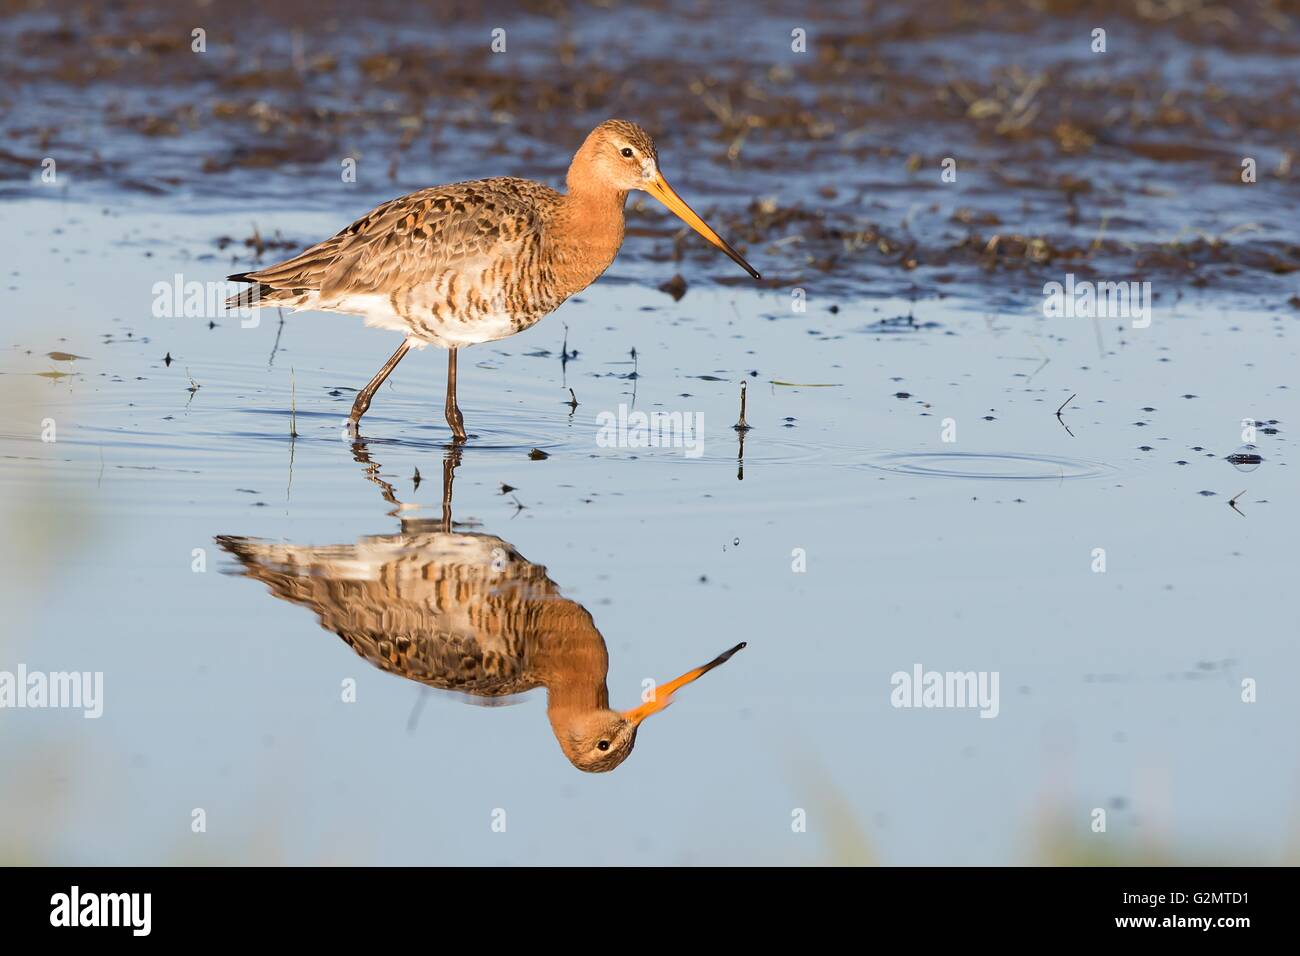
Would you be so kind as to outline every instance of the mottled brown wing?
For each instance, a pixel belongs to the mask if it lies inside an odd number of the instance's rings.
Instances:
[[[524,560],[507,542],[489,535],[430,534],[363,538],[357,544],[317,547],[292,545],[232,536],[218,536],[218,543],[242,562],[244,574],[266,583],[275,596],[314,610],[323,626],[336,634],[375,667],[433,687],[484,697],[503,697],[540,686],[530,667],[530,644],[535,635],[536,607],[562,601],[543,569]]]
[[[387,294],[419,286],[460,263],[483,259],[510,247],[520,236],[539,233],[541,221],[560,197],[553,189],[527,180],[500,177],[428,188],[383,203],[339,233],[285,262],[232,278],[262,283],[272,289],[318,291],[322,303],[350,294]]]

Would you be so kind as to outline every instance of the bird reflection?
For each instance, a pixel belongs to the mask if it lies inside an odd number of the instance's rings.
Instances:
[[[641,722],[668,706],[675,692],[729,659],[744,643],[646,694],[638,707],[621,711],[610,708],[606,681],[608,658],[605,643],[586,608],[562,595],[543,567],[526,560],[508,541],[494,535],[457,531],[451,516],[452,486],[461,451],[452,447],[444,459],[442,520],[402,517],[404,507],[360,440],[353,445],[354,455],[401,521],[400,533],[363,537],[353,544],[313,547],[222,535],[215,540],[242,563],[241,574],[264,582],[274,596],[312,609],[323,624],[374,666],[428,686],[490,702],[544,686],[550,725],[563,753],[579,770],[609,772],[632,752]]]

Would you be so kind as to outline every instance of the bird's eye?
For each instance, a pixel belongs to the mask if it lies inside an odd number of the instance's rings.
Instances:
[[[610,743],[608,740],[600,740],[597,745],[598,749],[602,751],[606,751],[609,749]]]
[[[624,147],[621,151],[621,155],[626,158],[631,158],[633,155],[633,150],[628,147]]]

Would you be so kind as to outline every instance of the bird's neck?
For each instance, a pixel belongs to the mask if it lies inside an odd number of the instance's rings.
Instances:
[[[530,609],[529,629],[538,636],[530,645],[528,666],[533,675],[547,688],[549,712],[588,711],[608,708],[607,682],[608,660],[606,647],[588,612],[579,605],[554,594],[547,600],[536,600]]]
[[[573,679],[576,674],[549,681],[547,685],[547,716],[556,737],[563,743],[569,728],[581,726],[589,715],[609,710],[607,686],[602,672],[597,680],[594,674],[584,675],[585,679]]]
[[[563,723],[566,716],[609,710],[608,692],[605,682],[601,681],[597,684],[569,684],[553,682],[547,686],[547,713],[552,723]]]
[[[624,237],[624,208],[627,196],[626,192],[570,180],[557,230],[559,239],[555,264],[568,284],[576,285],[575,291],[595,280],[614,261]]]

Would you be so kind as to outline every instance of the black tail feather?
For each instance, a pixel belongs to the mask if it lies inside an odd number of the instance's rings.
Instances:
[[[274,290],[272,286],[247,278],[248,273],[228,276],[228,281],[244,281],[254,283],[249,287],[242,290],[238,293],[227,298],[225,304],[228,309],[239,308],[252,308],[268,302],[270,297]]]

